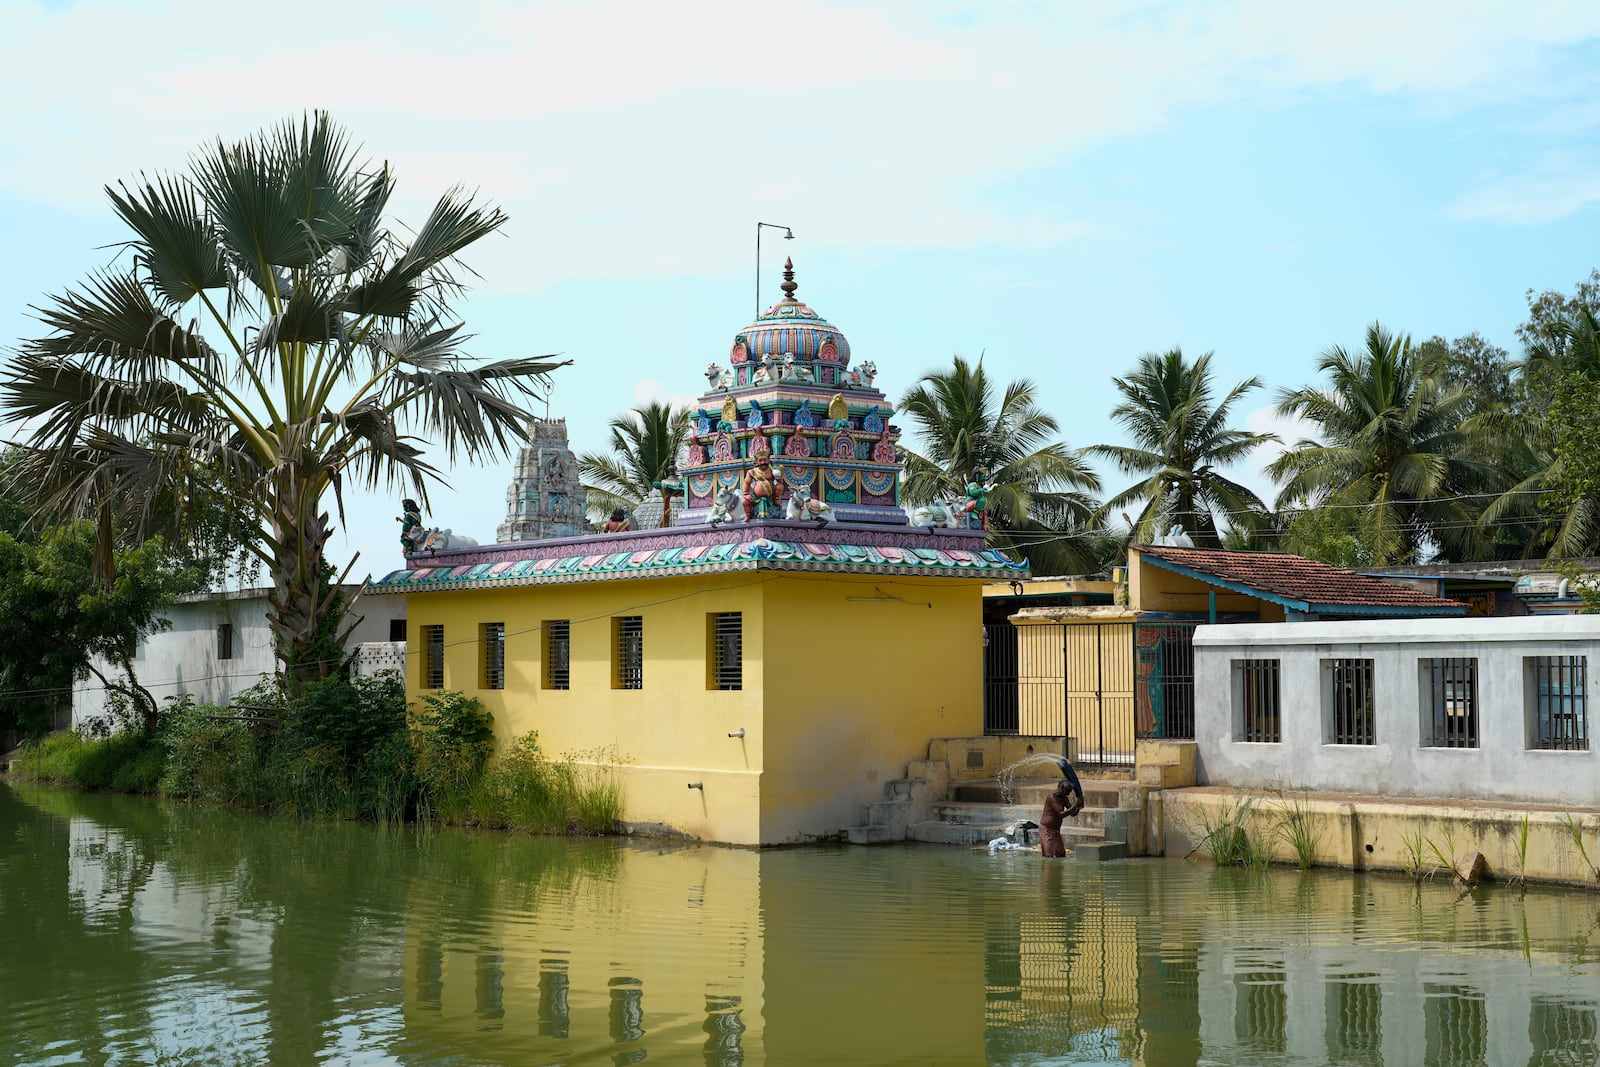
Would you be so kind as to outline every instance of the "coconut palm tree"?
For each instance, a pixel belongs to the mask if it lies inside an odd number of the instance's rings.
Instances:
[[[1495,441],[1507,459],[1510,487],[1485,507],[1479,520],[1485,538],[1495,534],[1517,547],[1520,556],[1578,556],[1592,553],[1600,542],[1600,501],[1591,495],[1594,480],[1586,474],[1593,463],[1580,463],[1576,474],[1571,468],[1572,460],[1588,458],[1588,440],[1574,435],[1574,428],[1586,421],[1578,407],[1594,408],[1591,398],[1600,379],[1600,321],[1590,309],[1580,307],[1540,326],[1519,369],[1524,390],[1545,398],[1544,411],[1516,413],[1494,408],[1474,416],[1469,428]]]
[[[659,486],[675,472],[677,461],[683,453],[689,415],[687,409],[655,401],[611,419],[609,454],[587,453],[579,457],[580,472],[584,482],[586,509],[595,520],[619,508],[630,512],[659,490],[662,502],[661,527],[671,523],[671,492]]]
[[[1364,349],[1354,352],[1337,345],[1323,353],[1318,368],[1331,378],[1327,386],[1311,386],[1280,392],[1279,414],[1304,418],[1317,426],[1320,440],[1303,440],[1268,466],[1268,471],[1281,485],[1277,506],[1302,505],[1348,509],[1362,535],[1385,560],[1414,560],[1427,544],[1445,546],[1474,527],[1475,516],[1462,498],[1492,482],[1493,465],[1470,458],[1470,435],[1464,427],[1472,400],[1462,389],[1445,386],[1431,361],[1419,357],[1408,336],[1392,334],[1375,322],[1367,331]]]
[[[1255,376],[1238,383],[1219,403],[1214,403],[1210,369],[1212,352],[1188,363],[1178,347],[1163,354],[1146,353],[1132,373],[1112,380],[1125,399],[1111,411],[1112,418],[1126,429],[1133,445],[1095,445],[1087,451],[1112,461],[1124,473],[1142,478],[1104,504],[1106,512],[1142,502],[1138,516],[1130,522],[1133,543],[1148,543],[1177,525],[1200,547],[1220,547],[1219,517],[1235,530],[1253,531],[1265,522],[1265,507],[1253,491],[1223,475],[1218,469],[1241,461],[1262,444],[1276,439],[1273,435],[1230,429],[1227,425],[1234,403],[1261,384]]]
[[[321,112],[262,131],[239,143],[204,145],[182,173],[141,178],[107,190],[113,209],[132,232],[118,260],[36,309],[49,334],[23,342],[0,389],[6,418],[26,421],[28,482],[42,507],[57,515],[116,515],[120,526],[182,525],[181,508],[148,509],[147,499],[183,499],[188,484],[218,484],[254,517],[247,547],[267,568],[272,584],[269,618],[280,656],[299,680],[333,671],[343,639],[324,554],[333,526],[323,507],[331,491],[340,516],[347,485],[399,487],[423,499],[441,475],[424,456],[422,433],[434,438],[446,460],[505,456],[529,418],[521,403],[537,396],[558,359],[531,356],[478,364],[465,358],[462,325],[451,318],[450,301],[463,290],[453,273],[459,253],[503,226],[505,215],[459,190],[448,191],[410,236],[391,228],[383,216],[395,183],[388,167],[361,164],[345,133]]]
[[[1049,574],[1094,572],[1107,562],[1114,545],[1094,518],[1097,504],[1088,494],[1099,490],[1099,481],[1077,453],[1056,439],[1058,422],[1037,406],[1035,383],[1023,378],[1006,384],[998,397],[980,358],[975,365],[956,355],[950,370],[925,374],[906,395],[898,407],[916,426],[922,450],[907,449],[907,472],[902,496],[909,505],[927,504],[944,495],[958,496],[971,481],[993,485],[987,497],[992,546],[1022,553],[1036,573]]]

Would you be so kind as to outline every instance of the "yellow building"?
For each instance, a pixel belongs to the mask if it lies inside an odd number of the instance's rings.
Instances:
[[[672,527],[415,554],[367,592],[407,597],[409,696],[448,688],[474,695],[493,714],[499,743],[537,730],[541,747],[620,774],[627,822],[710,840],[751,845],[806,841],[861,823],[861,806],[885,799],[885,785],[926,754],[930,738],[982,733],[982,585],[1026,570],[985,543],[981,512],[965,515],[957,504],[911,523],[898,500],[900,463],[890,401],[872,385],[872,364],[853,369],[843,335],[794,298],[791,272],[781,301],[735,338],[729,368],[709,368],[717,390],[701,397],[682,464],[686,504]]]

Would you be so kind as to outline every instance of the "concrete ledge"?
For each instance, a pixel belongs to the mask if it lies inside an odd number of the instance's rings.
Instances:
[[[1074,846],[1073,857],[1081,861],[1092,862],[1100,862],[1125,858],[1128,854],[1126,845],[1121,842],[1106,841],[1104,842],[1087,842]]]
[[[1165,839],[1157,844],[1162,855],[1183,857],[1197,850],[1207,827],[1234,820],[1280,863],[1296,863],[1296,855],[1279,830],[1290,818],[1304,819],[1313,841],[1313,863],[1320,866],[1403,872],[1416,865],[1419,847],[1424,870],[1439,867],[1435,849],[1463,865],[1475,851],[1484,854],[1490,878],[1597,886],[1594,864],[1600,864],[1600,810],[1536,807],[1458,800],[1427,800],[1327,794],[1271,793],[1208,786],[1162,792],[1160,820]],[[1590,862],[1586,862],[1573,840],[1568,817],[1577,823]],[[1525,850],[1522,845],[1524,819],[1527,826]]]

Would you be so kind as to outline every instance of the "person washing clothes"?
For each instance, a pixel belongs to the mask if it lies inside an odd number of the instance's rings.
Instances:
[[[1064,819],[1077,815],[1084,807],[1084,795],[1081,785],[1068,759],[1062,758],[1057,761],[1064,776],[1055,791],[1046,797],[1039,824],[1041,854],[1048,858],[1060,858],[1066,855],[1061,829]]]

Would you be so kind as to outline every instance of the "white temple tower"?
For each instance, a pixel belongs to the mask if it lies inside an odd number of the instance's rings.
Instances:
[[[529,443],[520,450],[513,468],[513,480],[507,490],[507,518],[497,529],[497,542],[523,541],[582,535],[587,532],[584,493],[580,483],[577,459],[570,448],[564,419],[533,419],[529,426]]]

